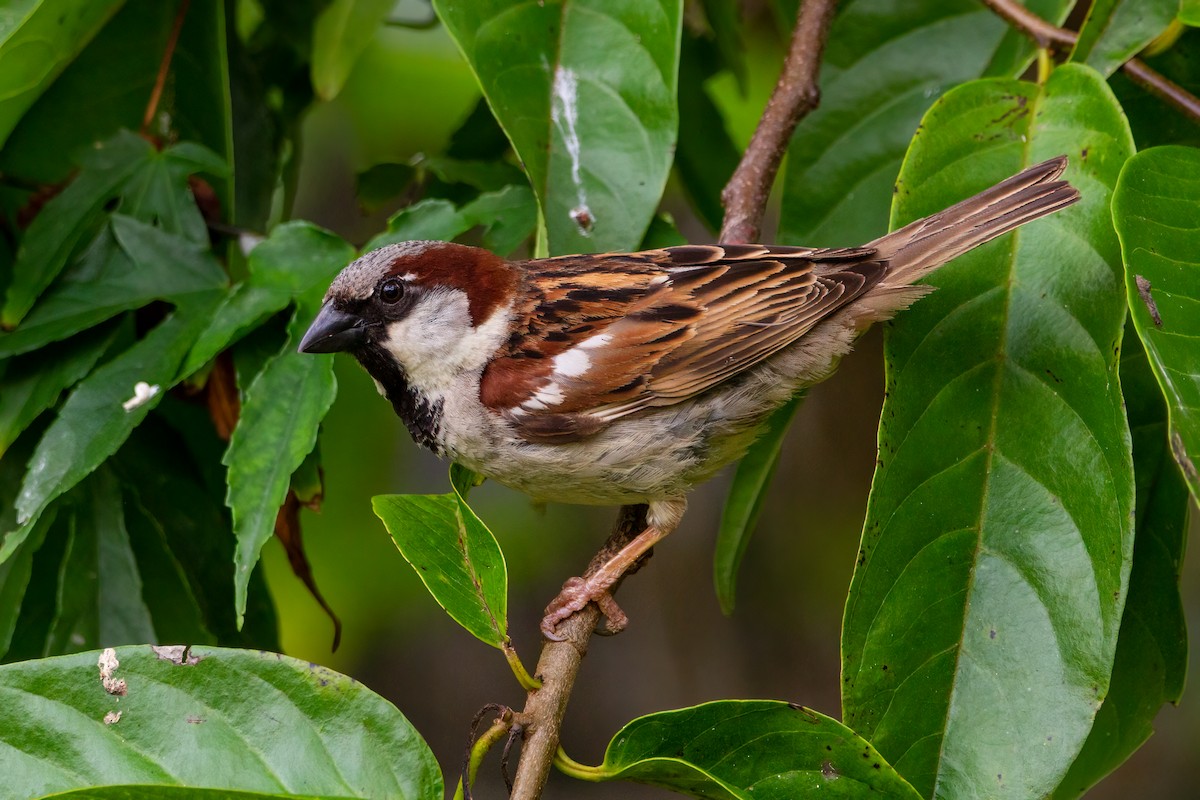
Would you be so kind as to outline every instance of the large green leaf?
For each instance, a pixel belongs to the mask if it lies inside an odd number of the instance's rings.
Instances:
[[[1007,77],[1018,77],[1033,50],[998,18],[974,0],[850,0],[833,22],[821,72],[821,104],[798,128],[789,147],[778,241],[807,245],[859,245],[886,232],[893,185],[909,140],[924,112],[939,95],[959,83],[986,74]],[[1067,0],[1032,0],[1026,5],[1045,19],[1060,22],[1073,4]]]
[[[396,707],[352,679],[320,666],[272,653],[208,648],[156,648],[140,645],[0,666],[0,761],[6,765],[2,797],[25,798],[108,784],[200,787],[277,794],[441,800],[443,788],[438,766],[425,743]],[[107,691],[101,680],[105,663],[112,665]]]
[[[434,598],[454,620],[483,642],[498,648],[507,646],[507,569],[503,554],[493,534],[465,502],[464,495],[468,488],[461,473],[456,478],[455,467],[452,471],[453,492],[442,495],[381,495],[373,498],[372,505],[399,549]]]
[[[1180,0],[1093,0],[1071,56],[1072,60],[1088,64],[1107,77],[1161,34],[1174,20],[1180,7]]]
[[[542,209],[552,254],[632,249],[638,244],[657,206],[671,165],[677,125],[676,86],[682,6],[681,0],[549,0],[540,4],[515,0],[435,0],[435,9],[476,73],[487,100],[525,166]]]
[[[208,326],[199,337],[182,370],[183,376],[195,372],[266,317],[283,309],[296,298],[322,294],[332,279],[354,256],[354,248],[337,236],[308,222],[292,221],[274,228],[269,237],[258,244],[250,253],[248,261],[249,277],[233,288],[217,310]]]
[[[79,173],[69,186],[45,205],[25,234],[14,265],[13,280],[7,290],[0,322],[5,328],[11,328],[21,321],[39,296],[60,272],[80,240],[94,225],[93,221],[105,203],[116,196],[128,178],[152,157],[153,150],[148,142],[126,130],[94,149],[83,161]]]
[[[229,468],[227,504],[232,511],[234,530],[238,543],[235,561],[235,606],[240,624],[246,609],[249,580],[263,546],[273,533],[276,517],[286,497],[292,475],[315,446],[319,425],[335,398],[337,386],[331,356],[296,353],[295,346],[316,313],[315,305],[309,304],[298,309],[289,328],[289,338],[282,351],[267,364],[246,390],[239,419],[222,462]]]
[[[114,453],[174,383],[179,365],[217,300],[217,293],[196,297],[186,306],[182,306],[135,345],[94,372],[75,388],[40,442],[30,462],[16,506],[18,528],[8,532],[0,548],[0,562],[6,559],[25,537],[34,521],[53,500],[74,486]],[[149,396],[135,404],[135,386],[140,383],[148,384]]]
[[[1054,71],[1044,86],[1000,79],[972,82],[947,93],[927,114],[905,160],[892,216],[895,227],[936,211],[1038,161],[1067,152],[1072,159],[1065,177],[1082,192],[1081,202],[962,257],[930,276],[938,290],[900,316],[886,337],[887,393],[881,421],[879,458],[843,626],[843,701],[845,722],[870,741],[926,796],[1032,797],[1052,792],[1083,745],[1109,683],[1131,560],[1134,487],[1129,435],[1116,371],[1124,314],[1118,246],[1107,208],[1118,171],[1133,148],[1127,124],[1103,79],[1090,68],[1069,64]]]
[[[616,734],[607,749],[603,765],[594,770],[593,779],[621,779],[647,783],[698,797],[734,800],[811,797],[862,798],[878,796],[914,800],[920,796],[871,745],[842,724],[810,709],[782,701],[716,701],[695,707],[652,714],[632,721]]]
[[[139,308],[155,300],[182,301],[197,294],[205,294],[225,285],[227,279],[208,247],[192,243],[132,218],[118,214],[113,216],[84,254],[45,295],[16,330],[0,336],[0,356],[25,353],[75,334],[127,310]]]
[[[1053,797],[1059,800],[1077,797],[1126,760],[1153,733],[1153,723],[1163,703],[1180,701],[1187,669],[1187,633],[1179,584],[1187,527],[1189,494],[1168,446],[1167,410],[1144,351],[1127,323],[1121,354],[1120,375],[1132,436],[1136,486],[1136,536],[1128,596],[1124,609],[1110,688],[1083,749]]]
[[[15,0],[0,9],[0,148],[25,112],[122,4],[123,0]]]
[[[312,63],[311,67],[313,88],[322,100],[331,100],[337,96],[355,64],[394,5],[394,0],[333,0],[318,16],[313,31]]]
[[[1170,445],[1194,496],[1200,498],[1200,349],[1195,345],[1200,332],[1200,231],[1195,227],[1200,209],[1200,150],[1173,146],[1145,150],[1127,164],[1113,202],[1113,216],[1124,256],[1131,317],[1169,406]]]

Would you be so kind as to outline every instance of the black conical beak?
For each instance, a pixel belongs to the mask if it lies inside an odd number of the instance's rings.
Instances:
[[[337,310],[331,303],[327,303],[320,311],[299,344],[298,351],[302,353],[332,353],[350,350],[365,341],[367,330],[363,318]]]

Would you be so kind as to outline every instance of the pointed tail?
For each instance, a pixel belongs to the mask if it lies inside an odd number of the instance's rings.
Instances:
[[[888,262],[890,268],[883,284],[897,287],[911,284],[946,262],[1023,224],[1054,212],[1077,201],[1081,195],[1067,181],[1057,180],[1067,166],[1067,156],[1060,156],[1029,168],[986,190],[934,215],[918,220],[867,245],[876,249],[880,257]]]

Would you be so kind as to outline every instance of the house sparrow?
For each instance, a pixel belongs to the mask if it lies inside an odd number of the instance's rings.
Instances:
[[[1068,160],[1060,157],[1035,166],[938,214],[907,225],[862,247],[821,249],[750,244],[688,245],[655,250],[510,261],[478,248],[445,242],[415,241],[386,246],[361,256],[337,275],[298,350],[309,353],[350,352],[366,368],[418,444],[539,500],[587,504],[648,504],[647,528],[589,579],[572,578],[547,609],[541,630],[554,639],[556,625],[595,600],[616,630],[626,621],[608,592],[619,577],[679,523],[687,491],[745,453],[770,414],[798,391],[827,377],[863,330],[910,305],[933,287],[912,284],[949,260],[1006,232],[1076,202],[1079,192],[1059,178]]]

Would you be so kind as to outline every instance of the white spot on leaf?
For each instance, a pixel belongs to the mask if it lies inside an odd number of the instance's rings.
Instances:
[[[135,384],[133,397],[121,404],[126,412],[130,412],[146,403],[159,393],[161,386],[148,384],[147,382],[140,381]]]
[[[101,683],[105,691],[112,695],[124,695],[128,692],[125,680],[114,677],[114,672],[119,666],[119,662],[116,656],[114,648],[106,648],[101,653],[98,660],[99,675]]]
[[[577,203],[570,213],[571,218],[583,235],[588,236],[595,222],[587,203],[586,191],[582,182],[581,153],[582,149],[578,131],[578,78],[574,70],[559,66],[555,72],[553,84],[553,93],[551,110],[552,120],[562,139],[571,165],[571,179],[577,193]]]
[[[119,711],[109,711],[104,717],[102,722],[106,725],[111,725],[120,721],[123,712]]]

